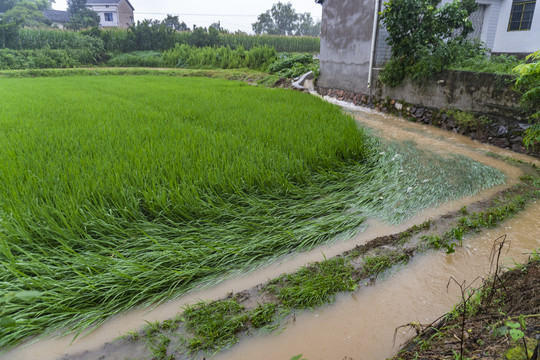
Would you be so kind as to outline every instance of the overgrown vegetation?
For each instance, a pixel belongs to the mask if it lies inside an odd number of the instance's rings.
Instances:
[[[488,56],[486,52],[481,52],[472,57],[460,59],[457,63],[451,65],[448,69],[455,70],[459,70],[485,73],[502,74],[512,74],[515,67],[526,62],[525,60],[519,59],[514,55],[507,55],[505,54]]]
[[[213,47],[198,48],[185,45],[177,45],[174,49],[167,51],[163,54],[163,64],[168,67],[191,68],[205,68],[209,69],[214,68],[224,69],[245,68],[260,70],[264,71],[268,69],[269,65],[273,63],[277,55],[275,49],[267,46],[261,47],[254,47],[249,50],[244,50],[241,46],[235,50],[228,47],[211,48]]]
[[[535,144],[540,143],[540,50],[526,57],[531,62],[530,63],[518,65],[514,70],[518,77],[515,85],[517,89],[523,93],[521,104],[529,111],[534,114],[531,117],[532,127],[527,130],[524,140],[524,144],[528,147]]]
[[[478,8],[474,0],[455,1],[441,5],[441,0],[390,0],[385,3],[385,7],[381,14],[381,19],[389,34],[386,42],[391,46],[392,56],[379,76],[382,82],[391,86],[399,85],[406,77],[415,80],[422,80],[430,77],[462,59],[468,58],[480,52],[481,44],[469,41],[466,36],[474,30],[468,16]]]
[[[34,305],[10,304],[5,313],[17,319],[18,328],[2,333],[0,346],[9,346],[28,336],[63,327],[82,329],[102,321],[107,317],[137,305],[162,300],[234,270],[247,269],[286,253],[307,249],[340,236],[355,234],[367,215],[396,223],[415,214],[418,210],[501,183],[505,178],[500,172],[463,157],[441,157],[420,151],[410,144],[381,145],[358,128],[353,119],[342,114],[339,108],[303,94],[252,87],[245,84],[205,79],[183,79],[167,77],[98,77],[1,79],[0,95],[5,101],[0,127],[6,136],[1,138],[4,160],[0,165],[0,268],[1,291],[39,291],[44,293]]]
[[[313,58],[313,56],[309,54],[298,54],[280,53],[276,61],[271,64],[268,69],[272,73],[287,78],[294,78],[310,71],[314,73],[315,78],[319,75],[319,60]]]

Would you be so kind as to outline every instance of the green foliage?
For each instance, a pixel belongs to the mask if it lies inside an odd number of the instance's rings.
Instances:
[[[229,47],[210,48],[212,47],[198,48],[193,46],[183,45],[176,45],[174,49],[164,52],[163,57],[163,63],[169,67],[210,69],[212,68],[225,69],[246,68],[260,70],[266,70],[276,57],[276,51],[272,48],[266,46],[262,47],[254,47],[249,50],[245,50],[241,47],[237,49],[233,50]]]
[[[42,295],[42,293],[35,291],[15,291],[17,292],[0,293],[0,336],[4,335],[9,331],[17,327],[17,321],[13,318],[7,315],[8,311],[7,309],[11,304],[19,302],[26,303],[26,305]]]
[[[17,34],[17,39],[5,47],[20,50],[37,50],[46,48],[67,50],[72,49],[79,49],[88,51],[96,54],[96,56],[101,56],[105,54],[104,42],[100,39],[90,36],[80,32],[66,31],[55,29],[20,29]]]
[[[43,0],[20,0],[15,2],[13,7],[8,10],[1,16],[4,21],[8,23],[15,23],[20,26],[29,27],[42,27],[52,24],[43,14],[43,10],[50,8],[51,5],[49,1]]]
[[[8,47],[12,45],[12,44],[16,44],[18,37],[18,28],[19,28],[17,23],[8,22],[0,17],[0,49]]]
[[[279,2],[274,4],[271,9],[259,15],[256,22],[251,25],[253,30],[257,35],[264,34],[275,35],[320,36],[321,26],[320,22],[315,23],[310,13],[297,13],[293,8],[290,2],[286,4]]]
[[[478,7],[474,0],[458,0],[439,6],[440,0],[390,0],[385,3],[385,7],[380,17],[389,34],[387,41],[392,49],[392,58],[386,65],[381,74],[381,80],[392,87],[401,83],[407,77],[417,80],[428,78],[441,71],[459,59],[467,57],[480,51],[481,47],[478,43],[473,43],[467,40],[467,35],[473,30],[472,25],[468,17]]]
[[[100,22],[100,18],[98,14],[94,11],[86,7],[86,0],[67,0],[68,10],[67,10],[70,15],[70,21],[66,24],[66,28],[70,29],[77,30],[99,26]]]
[[[240,305],[234,300],[222,300],[211,303],[202,302],[192,306],[188,306],[183,313],[183,320],[186,327],[194,336],[188,340],[188,349],[194,352],[202,350],[217,349],[229,346],[238,341],[237,333],[247,328],[249,317],[244,310],[244,307]]]
[[[524,138],[524,143],[526,147],[540,143],[540,50],[530,55],[526,59],[531,62],[525,64],[521,64],[514,68],[514,72],[518,75],[515,85],[516,88],[523,93],[521,100],[522,106],[532,113],[531,120],[534,124],[526,131],[526,135]]]
[[[525,63],[525,61],[519,59],[513,55],[508,55],[504,54],[487,56],[483,54],[477,54],[476,56],[470,57],[464,57],[454,64],[449,67],[449,69],[486,73],[505,74],[512,74],[514,68],[519,65]]]
[[[450,110],[445,112],[455,119],[458,126],[466,131],[474,131],[480,128],[485,125],[489,124],[490,119],[485,116],[478,116],[472,113],[464,111],[456,110]]]
[[[353,273],[354,269],[351,264],[342,258],[334,258],[302,268],[294,274],[287,274],[271,281],[265,290],[272,294],[275,294],[282,303],[287,307],[299,309],[313,308],[324,304],[333,300],[335,295],[340,292],[349,291],[354,290],[357,286],[356,282],[353,278]]]
[[[294,78],[312,70],[316,77],[319,75],[319,63],[318,59],[314,59],[311,54],[296,54],[282,53],[278,55],[277,60],[270,65],[268,69],[271,73],[287,78]]]
[[[405,254],[397,253],[392,252],[392,253],[369,257],[364,257],[364,266],[362,276],[365,277],[376,275],[382,272],[399,263],[405,263],[409,261],[409,256]]]
[[[20,50],[0,49],[0,69],[4,70],[31,69],[69,68],[82,65],[92,65],[99,63],[99,58],[89,49],[55,50],[50,49],[34,50]]]
[[[125,53],[113,57],[107,61],[106,65],[114,67],[163,67],[164,65],[162,54],[158,52],[152,51],[141,51],[139,52]]]
[[[278,306],[272,303],[268,303],[266,304],[258,306],[250,312],[249,316],[250,322],[253,327],[257,329],[262,327],[270,323],[274,320],[274,316],[277,310]]]

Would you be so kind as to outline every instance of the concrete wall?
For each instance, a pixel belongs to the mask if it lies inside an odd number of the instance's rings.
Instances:
[[[499,75],[458,71],[449,71],[441,73],[441,77],[418,84],[408,80],[399,86],[392,88],[386,86],[377,81],[373,83],[376,89],[375,97],[382,99],[387,98],[400,100],[423,107],[438,109],[456,109],[517,120],[522,120],[519,111],[515,111],[519,104],[520,95],[512,89],[512,77],[505,75]]]
[[[88,5],[87,7],[96,12],[97,12],[100,18],[100,26],[105,27],[118,27],[118,20],[117,5]],[[105,13],[112,13],[112,21],[105,21]]]
[[[318,86],[329,88],[339,88],[345,90],[366,93],[370,90],[367,87],[374,11],[375,7],[375,0],[325,0],[323,7],[320,64],[320,76],[318,82]]]
[[[540,6],[537,2],[534,12],[531,29],[526,31],[508,31],[508,26],[510,17],[510,13],[512,4],[512,0],[503,0],[500,5],[500,10],[494,44],[492,51],[497,52],[522,53],[531,53],[540,49]]]
[[[125,0],[122,0],[118,5],[118,26],[123,28],[127,28],[129,26],[134,23],[134,14],[132,9]]]

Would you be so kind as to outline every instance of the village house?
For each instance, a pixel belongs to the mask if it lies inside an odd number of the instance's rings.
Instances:
[[[87,3],[88,8],[99,14],[101,27],[113,27],[126,28],[134,23],[134,8],[128,0],[88,0]],[[43,12],[46,18],[50,20],[53,26],[63,29],[69,21],[70,17],[68,11],[54,10],[50,9]]]
[[[100,15],[100,26],[105,27],[113,27],[126,28],[134,23],[134,8],[128,0],[88,0],[86,6]]]

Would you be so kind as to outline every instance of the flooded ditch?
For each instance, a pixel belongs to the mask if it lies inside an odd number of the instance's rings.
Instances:
[[[509,266],[515,261],[519,263],[526,261],[531,250],[540,246],[540,203],[534,203],[519,215],[499,227],[465,239],[463,247],[457,249],[454,254],[447,255],[444,251],[432,252],[419,256],[395,273],[371,286],[352,294],[341,295],[331,306],[297,315],[295,323],[290,323],[282,333],[259,336],[242,342],[234,348],[215,357],[216,360],[287,359],[300,353],[308,360],[331,359],[358,359],[369,360],[384,359],[395,355],[399,346],[415,333],[404,330],[398,333],[395,347],[393,343],[394,330],[399,326],[413,322],[428,325],[450,309],[460,298],[459,288],[453,284],[447,288],[450,276],[460,282],[464,280],[469,284],[478,277],[485,277],[490,271],[490,252],[497,237],[506,234],[511,246],[503,254],[503,264]]]
[[[217,359],[287,359],[302,352],[307,359],[381,359],[392,355],[398,349],[391,347],[394,327],[414,321],[428,323],[450,309],[458,298],[458,288],[453,286],[447,294],[446,287],[449,277],[471,281],[478,276],[485,276],[489,270],[489,253],[494,240],[505,233],[512,244],[505,256],[508,265],[514,259],[519,262],[526,259],[526,253],[540,246],[540,204],[534,203],[517,216],[497,228],[464,240],[464,246],[451,255],[446,255],[444,251],[432,252],[417,257],[398,272],[355,293],[340,296],[334,304],[319,310],[296,315],[296,321],[280,334],[263,335],[246,339],[232,349],[215,357]],[[539,160],[484,144],[438,129],[411,123],[401,119],[355,108],[348,108],[357,119],[382,137],[398,140],[413,140],[422,147],[438,152],[464,155],[503,171],[507,177],[507,183],[474,196],[447,203],[435,208],[427,210],[398,226],[390,226],[374,220],[368,221],[366,230],[349,241],[320,246],[307,253],[285,258],[250,274],[241,274],[209,288],[200,290],[151,309],[139,309],[107,322],[98,329],[73,341],[73,335],[41,340],[1,355],[0,359],[60,359],[65,356],[91,351],[89,358],[98,358],[92,352],[126,332],[139,328],[147,322],[166,320],[176,315],[183,305],[202,300],[218,299],[231,292],[236,293],[264,282],[286,272],[291,272],[307,263],[332,257],[374,238],[402,231],[429,218],[435,218],[472,203],[486,199],[517,182],[522,173],[520,168],[490,156],[489,152],[540,165]],[[101,349],[104,359],[122,359],[127,356],[134,357],[140,349],[133,347],[130,351],[115,355]],[[402,342],[409,334],[401,334],[396,343]]]

